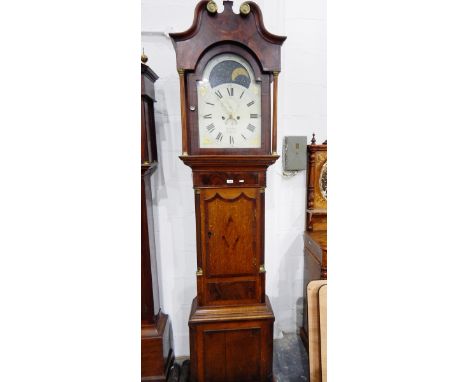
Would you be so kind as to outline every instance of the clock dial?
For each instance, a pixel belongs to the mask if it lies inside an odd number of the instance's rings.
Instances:
[[[197,82],[199,138],[200,148],[261,148],[261,86],[255,80],[253,71],[249,63],[238,55],[230,54],[220,54],[209,61],[203,72],[203,79]]]
[[[327,200],[327,163],[326,161],[322,168],[319,180],[320,190],[321,193],[324,199]]]

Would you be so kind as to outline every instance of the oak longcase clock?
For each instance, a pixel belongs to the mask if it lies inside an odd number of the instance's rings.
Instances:
[[[141,381],[166,381],[169,371],[174,359],[172,340],[169,317],[161,311],[158,286],[153,289],[153,285],[157,285],[157,272],[151,273],[151,258],[155,256],[153,213],[151,185],[150,177],[156,169],[158,164],[157,157],[156,130],[154,115],[155,89],[155,82],[159,77],[145,64],[147,57],[142,54],[141,73]]]
[[[186,32],[170,34],[175,47],[180,83],[182,126],[182,161],[192,168],[195,197],[197,237],[197,296],[193,301],[189,321],[190,335],[191,381],[272,381],[272,374],[274,314],[265,291],[264,239],[266,172],[268,167],[278,159],[276,152],[276,110],[278,75],[280,71],[280,50],[285,37],[273,35],[265,29],[260,8],[253,2],[243,2],[238,13],[233,12],[233,1],[223,1],[224,11],[220,13],[214,1],[200,1],[196,7],[193,24]]]

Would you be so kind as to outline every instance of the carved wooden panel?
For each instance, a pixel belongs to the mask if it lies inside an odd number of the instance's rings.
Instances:
[[[240,190],[225,189],[227,190],[218,190],[211,194],[207,194],[203,202],[205,233],[206,272],[207,276],[238,276],[252,274],[258,270],[257,253],[257,207],[258,203],[255,190],[238,189]]]
[[[223,1],[224,11],[220,13],[211,14],[205,11],[208,1],[200,1],[196,8],[192,26],[184,32],[178,33],[170,33],[176,51],[177,67],[187,70],[193,70],[199,58],[208,47],[215,46],[221,42],[232,41],[237,45],[245,46],[257,54],[259,62],[262,66],[262,70],[266,72],[281,71],[281,56],[280,52],[282,43],[287,39],[283,36],[277,36],[267,31],[264,25],[262,13],[258,5],[252,2],[249,3],[251,10],[250,14],[245,17],[233,11],[233,1]]]

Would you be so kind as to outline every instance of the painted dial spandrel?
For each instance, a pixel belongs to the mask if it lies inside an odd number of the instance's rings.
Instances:
[[[232,54],[220,54],[209,61],[203,73],[203,79],[197,82],[199,135],[200,148],[261,148],[261,84],[255,81],[254,73],[249,63],[239,56]]]

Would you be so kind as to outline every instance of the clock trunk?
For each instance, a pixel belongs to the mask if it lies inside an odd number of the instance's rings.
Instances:
[[[180,158],[193,169],[197,236],[197,296],[193,301],[189,320],[191,357],[191,381],[272,381],[273,335],[274,314],[265,291],[264,245],[266,173],[267,167],[277,160],[278,156],[264,156],[188,156]]]
[[[258,188],[212,188],[200,190],[198,199],[200,226],[199,240],[201,244],[201,263],[206,277],[200,278],[200,285],[199,304],[204,305],[224,305],[261,303],[263,299],[264,283],[259,273],[259,267],[263,262],[262,256],[263,232],[263,196]]]

